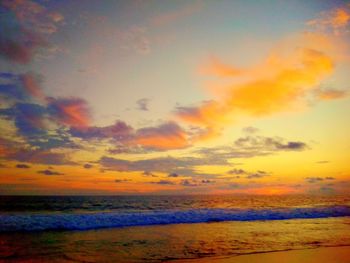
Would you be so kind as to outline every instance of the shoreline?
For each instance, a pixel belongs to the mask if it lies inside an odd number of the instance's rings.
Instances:
[[[168,261],[169,262],[179,262],[196,263],[194,262],[203,263],[211,262],[218,263],[250,263],[254,262],[265,263],[282,263],[280,262],[297,263],[301,262],[306,263],[332,262],[341,263],[349,263],[350,255],[350,245],[343,246],[321,247],[302,249],[297,249],[278,251],[265,252],[261,252],[246,254],[229,256],[215,257],[208,257],[197,259],[176,260]]]

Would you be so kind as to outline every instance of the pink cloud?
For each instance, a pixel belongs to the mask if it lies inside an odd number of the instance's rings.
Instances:
[[[70,127],[81,128],[88,127],[91,122],[91,115],[89,107],[86,101],[80,98],[48,98],[49,105],[48,106],[50,112],[53,119],[59,123],[70,126]]]
[[[38,78],[39,77],[31,73],[27,73],[22,75],[21,80],[23,84],[24,89],[33,97],[40,99],[44,99],[45,97],[43,93],[39,84]]]

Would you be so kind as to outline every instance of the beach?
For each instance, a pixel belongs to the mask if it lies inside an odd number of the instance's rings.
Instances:
[[[297,263],[301,262],[306,263],[317,263],[321,262],[330,263],[336,262],[337,263],[348,263],[350,258],[350,246],[344,246],[342,247],[328,247],[309,249],[299,250],[283,251],[264,253],[260,253],[245,255],[231,257],[219,258],[207,258],[195,260],[181,260],[181,262],[196,263],[194,262],[203,263],[207,262],[224,263],[251,263],[255,262],[264,263]]]
[[[270,221],[226,222],[219,222],[187,224],[156,225],[100,229],[80,231],[50,231],[28,232],[0,233],[0,261],[11,262],[127,262],[165,262],[169,261],[208,262],[293,262],[294,258],[298,262],[347,262],[339,260],[347,258],[350,242],[350,217],[340,217],[338,218],[306,219],[274,220]],[[337,257],[335,261],[331,261],[333,256]]]

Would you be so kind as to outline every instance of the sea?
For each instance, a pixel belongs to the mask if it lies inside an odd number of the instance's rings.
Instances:
[[[304,195],[266,196],[235,195],[189,195],[185,196],[0,196],[0,262],[161,262],[205,258],[216,258],[256,253],[325,247],[350,246],[350,196],[342,196],[330,195],[326,196]]]

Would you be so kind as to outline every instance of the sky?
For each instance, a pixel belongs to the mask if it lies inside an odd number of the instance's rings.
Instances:
[[[162,194],[248,194],[269,195],[292,194],[344,194],[350,190],[350,94],[350,2],[330,0],[291,1],[217,0],[170,1],[150,0],[106,1],[2,0],[0,7],[0,195],[75,195],[88,194],[107,195]]]

